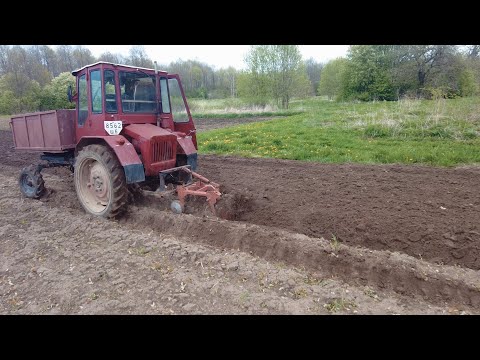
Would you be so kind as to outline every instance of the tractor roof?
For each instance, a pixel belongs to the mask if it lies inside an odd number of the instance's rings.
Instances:
[[[86,65],[80,68],[73,71],[72,70],[72,75],[76,76],[77,73],[86,68],[94,66],[100,64],[107,64],[115,66],[119,66],[128,68],[137,69],[147,70],[151,71],[155,71],[154,69],[141,67],[114,63],[102,61],[98,61],[98,62],[91,64]],[[166,71],[157,70],[160,72],[164,72]]]

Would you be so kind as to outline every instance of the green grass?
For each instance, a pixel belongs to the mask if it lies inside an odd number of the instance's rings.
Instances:
[[[204,153],[250,157],[264,157],[335,163],[355,162],[360,163],[398,163],[449,166],[464,164],[480,163],[480,97],[469,98],[430,100],[404,100],[396,102],[344,103],[329,102],[323,99],[314,98],[292,102],[290,111],[293,116],[210,131],[198,134],[199,152]]]

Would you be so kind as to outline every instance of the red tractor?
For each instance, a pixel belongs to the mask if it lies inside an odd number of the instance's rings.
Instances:
[[[79,201],[87,212],[102,217],[111,218],[121,214],[127,207],[129,185],[156,184],[156,193],[167,192],[167,186],[178,194],[178,200],[174,200],[171,205],[172,210],[178,213],[183,212],[186,196],[191,195],[205,197],[213,212],[216,201],[220,198],[219,185],[197,174],[197,149],[196,132],[179,76],[155,69],[150,69],[103,62],[98,62],[71,72],[77,78],[75,95],[70,87],[67,97],[77,105],[75,110],[57,110],[13,116],[10,123],[16,150],[42,151],[41,162],[23,169],[20,175],[19,183],[21,191],[27,198],[40,198],[46,189],[41,173],[43,167],[68,166],[74,173],[75,188]]]

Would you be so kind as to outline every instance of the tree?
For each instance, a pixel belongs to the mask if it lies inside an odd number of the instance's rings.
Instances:
[[[8,62],[8,56],[10,48],[8,45],[0,45],[0,75],[1,75],[7,72]]]
[[[58,69],[58,60],[55,52],[53,49],[46,45],[42,45],[41,47],[40,45],[40,50],[42,57],[42,61],[41,59],[42,64],[53,77],[57,76],[59,74]]]
[[[97,60],[99,61],[103,61],[112,63],[117,64],[123,64],[127,62],[124,57],[125,56],[120,55],[120,54],[108,52],[104,52],[99,56]]]
[[[11,73],[7,73],[0,78],[0,113],[10,114],[28,111],[34,111],[38,109],[40,102],[41,87],[37,82],[28,78],[25,74],[17,73],[18,74]]]
[[[305,64],[306,72],[310,81],[312,85],[312,95],[316,95],[318,93],[318,89],[320,82],[322,69],[324,65],[321,63],[316,62],[313,58],[309,58],[309,59],[305,61]]]
[[[129,56],[127,59],[129,65],[147,68],[153,68],[154,66],[153,62],[148,56],[144,47],[145,46],[139,45],[135,45],[130,48],[129,52]]]
[[[207,64],[194,60],[182,61],[184,60],[179,60],[172,63],[164,69],[170,72],[179,74],[181,78],[185,93],[188,97],[207,98],[209,93],[213,91],[215,87],[215,77],[216,79],[215,71]]]
[[[302,61],[295,75],[292,86],[291,98],[295,97],[298,98],[304,98],[312,96],[312,84],[308,76],[304,62]]]
[[[24,74],[26,54],[26,52],[24,48],[20,46],[16,45],[17,46],[8,47],[6,50],[6,55],[5,63],[3,71],[5,73],[13,73],[16,75],[20,74]]]
[[[479,85],[473,70],[469,68],[465,68],[461,73],[458,80],[459,84],[459,91],[461,96],[471,96],[479,94]]]
[[[245,62],[248,70],[242,73],[239,80],[239,93],[255,104],[265,106],[271,96],[273,87],[272,82],[273,80],[270,76],[268,49],[268,46],[260,46],[252,46],[245,58]]]
[[[33,45],[25,48],[24,69],[25,73],[29,78],[38,82],[41,87],[45,86],[45,85],[51,81],[52,75],[45,66],[43,54],[42,47],[37,45]]]
[[[211,97],[218,98],[232,97],[236,97],[237,95],[238,72],[234,67],[229,67],[226,69],[222,68],[214,72],[215,78],[215,84],[211,92]]]
[[[270,72],[273,78],[273,94],[278,105],[280,100],[282,108],[288,108],[289,102],[296,89],[295,90],[296,80],[299,78],[302,61],[301,54],[298,46],[292,45],[272,45],[268,54],[270,59]]]
[[[302,58],[298,46],[294,45],[253,45],[247,55],[245,60],[247,67],[248,79],[248,84],[244,88],[247,92],[247,96],[255,99],[257,103],[265,104],[269,97],[273,97],[277,104],[284,108],[288,108],[291,97],[299,91],[298,86],[305,86],[305,82],[300,80],[303,74],[305,74],[305,69],[302,65]]]
[[[31,80],[32,73],[29,68],[27,52],[22,46],[14,46],[8,50],[5,71],[4,80],[8,90],[11,90],[16,97],[22,98],[30,89],[32,85]]]
[[[58,66],[57,70],[59,73],[64,72],[71,71],[75,69],[75,65],[73,59],[73,47],[68,45],[59,45],[56,49],[56,54],[58,61]]]
[[[341,94],[342,88],[345,80],[344,77],[347,64],[347,59],[343,58],[337,58],[327,63],[323,68],[321,72],[321,76],[319,85],[318,90],[319,95],[326,95],[330,100],[336,97],[337,99]]]
[[[467,47],[466,51],[467,57],[472,58],[478,58],[480,55],[480,45],[471,45]]]
[[[450,45],[398,45],[394,47],[394,58],[392,74],[400,94],[410,91],[414,92],[417,96],[424,96],[429,97],[432,91],[437,93],[441,90],[447,93],[459,93],[459,88],[458,81],[461,71],[464,66],[457,47]]]
[[[81,46],[77,46],[73,49],[72,53],[74,68],[77,69],[82,67],[86,65],[94,63],[96,61],[94,56],[92,55],[90,50]],[[75,69],[73,69],[68,70],[71,71]]]
[[[480,45],[472,45],[472,47],[476,47],[475,51],[471,49],[467,54],[464,54],[464,60],[465,66],[464,70],[466,73],[461,76],[460,83],[460,88],[463,97],[464,94],[475,95],[480,92],[480,53],[475,53],[480,50]],[[470,82],[474,82],[470,84]]]
[[[230,96],[232,97],[236,97],[237,95],[236,84],[238,73],[238,71],[234,68],[230,66],[226,70],[226,74],[230,91]]]
[[[0,77],[0,114],[9,115],[17,112],[17,110],[14,110],[20,108],[20,104],[19,100],[14,94],[11,90],[6,89],[6,87],[2,85],[2,80]]]
[[[354,45],[350,47],[347,55],[348,61],[345,71],[345,81],[343,89],[343,98],[352,98],[366,101],[371,100],[395,100],[395,91],[391,71],[393,59],[393,47],[386,45]]]

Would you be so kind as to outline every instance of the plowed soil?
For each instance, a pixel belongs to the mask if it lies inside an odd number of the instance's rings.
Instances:
[[[167,203],[132,204],[127,215],[117,221],[94,219],[84,213],[75,195],[72,174],[66,169],[48,169],[43,172],[48,191],[47,197],[37,201],[22,198],[16,182],[19,170],[38,159],[38,154],[14,152],[10,131],[0,131],[0,212],[3,219],[0,229],[0,312],[5,313],[364,313],[480,313],[480,200],[479,167],[442,168],[395,165],[338,165],[268,159],[250,159],[200,155],[198,172],[221,184],[227,209],[221,213],[225,220],[192,210],[192,214],[175,215],[168,211]],[[39,273],[39,266],[47,269]],[[124,285],[119,291],[118,281]]]
[[[450,169],[414,166],[383,165],[336,165],[291,161],[263,159],[244,159],[208,156],[202,158],[202,173],[224,185],[224,191],[244,194],[252,200],[251,210],[242,214],[238,219],[246,222],[280,228],[314,237],[335,238],[342,243],[379,250],[398,251],[439,264],[459,265],[476,270],[480,269],[480,167]]]

